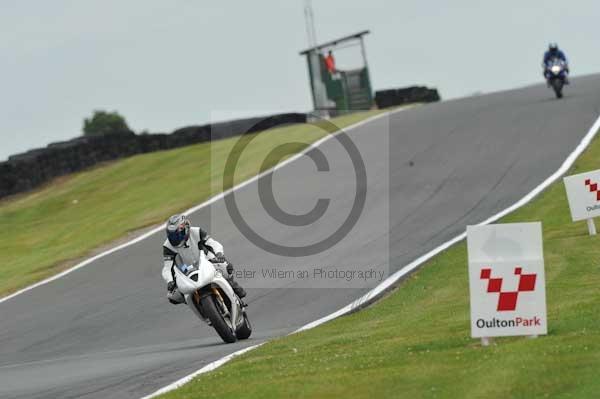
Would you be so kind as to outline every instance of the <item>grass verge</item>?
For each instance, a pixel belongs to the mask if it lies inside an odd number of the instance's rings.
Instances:
[[[209,143],[203,143],[182,148],[135,156],[55,180],[45,187],[32,193],[0,201],[0,297],[48,277],[70,266],[78,259],[87,255],[96,248],[125,236],[130,232],[162,222],[171,214],[191,207],[222,191],[224,163],[238,137]],[[235,175],[235,183],[241,182],[257,174],[262,162],[272,149],[284,143],[293,142],[311,143],[324,136],[324,132],[307,123],[274,129],[260,134],[248,147],[240,159]],[[369,111],[331,119],[334,124],[342,128],[383,111]]]
[[[470,339],[466,243],[459,243],[430,261],[403,283],[399,289],[373,306],[355,314],[342,317],[312,330],[275,340],[230,362],[217,370],[201,376],[183,387],[160,397],[164,399],[205,398],[263,398],[267,397],[362,398],[390,397],[425,398],[594,398],[600,397],[600,265],[600,238],[588,236],[585,223],[571,223],[563,183],[556,182],[532,202],[506,217],[501,222],[543,221],[549,334],[538,339],[514,338],[497,339],[494,346],[482,348],[477,340]],[[596,139],[578,160],[570,172],[575,173],[600,168],[600,141]]]

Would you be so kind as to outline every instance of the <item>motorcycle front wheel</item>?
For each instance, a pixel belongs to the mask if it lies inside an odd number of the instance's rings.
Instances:
[[[243,316],[243,321],[239,327],[237,328],[236,335],[238,339],[245,339],[249,338],[252,332],[252,327],[250,323],[249,319],[246,313],[244,311]]]
[[[225,343],[233,343],[237,341],[237,338],[234,330],[220,309],[221,307],[216,302],[219,300],[213,295],[207,295],[201,299],[201,305],[204,315],[210,320],[213,327]]]
[[[556,97],[559,99],[563,97],[562,88],[563,90],[563,82],[559,79],[555,79],[552,85],[555,92]]]

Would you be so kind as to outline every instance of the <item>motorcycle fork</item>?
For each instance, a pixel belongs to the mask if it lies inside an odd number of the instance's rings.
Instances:
[[[222,296],[220,292],[217,288],[213,287],[211,289],[213,294],[224,304],[225,303]],[[199,305],[201,297],[199,291],[195,291],[193,295],[193,300],[194,298],[195,303]]]
[[[212,286],[212,291],[215,295],[221,302],[222,303],[224,303],[224,301],[219,290],[217,288],[213,287]]]
[[[225,315],[230,315],[229,309],[227,309],[227,307],[219,289],[218,289],[215,287],[210,288],[212,289],[213,294],[217,297],[219,301],[219,305],[222,309],[224,311]]]

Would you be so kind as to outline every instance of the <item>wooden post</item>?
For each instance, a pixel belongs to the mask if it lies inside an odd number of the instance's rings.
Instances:
[[[483,337],[482,336],[481,341],[482,346],[489,346],[491,342],[491,338],[487,337]]]
[[[590,235],[597,235],[595,223],[593,219],[594,218],[588,218],[587,221],[588,230]]]

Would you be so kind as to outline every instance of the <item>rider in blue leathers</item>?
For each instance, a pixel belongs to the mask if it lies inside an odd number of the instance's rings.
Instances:
[[[543,65],[542,63],[544,69],[543,73],[545,78],[547,79],[550,77],[550,73],[549,68],[550,64],[554,59],[558,59],[564,62],[566,66],[565,69],[568,74],[569,72],[568,61],[563,51],[561,51],[556,43],[551,43],[548,49],[545,53],[543,59]],[[565,77],[565,83],[569,84],[568,81]]]

